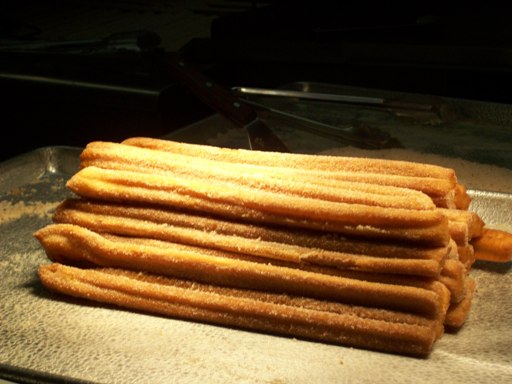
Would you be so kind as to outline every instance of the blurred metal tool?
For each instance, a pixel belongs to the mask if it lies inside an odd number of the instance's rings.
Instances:
[[[356,104],[361,104],[375,106],[379,106],[391,108],[410,109],[425,111],[430,111],[433,107],[432,105],[377,97],[350,95],[328,93],[310,92],[292,90],[276,89],[255,88],[247,87],[234,87],[231,89],[240,94],[251,95],[276,96],[315,100],[331,101]]]
[[[390,112],[399,117],[408,118],[419,121],[433,121],[442,120],[453,113],[450,109],[448,104],[439,98],[421,96],[421,100],[405,100],[394,98],[367,96],[315,91],[311,90],[284,89],[273,89],[249,87],[238,86],[231,89],[241,96],[248,96],[252,95],[301,99],[307,100],[335,102],[382,109]]]
[[[284,144],[264,122],[259,117],[256,111],[248,104],[244,103],[241,99],[228,89],[224,88],[216,83],[178,55],[169,55],[164,60],[164,70],[166,70],[184,87],[206,104],[237,125],[245,129],[247,133],[250,149],[257,150],[283,152],[290,152]]]
[[[296,129],[300,129],[347,144],[360,148],[369,149],[377,149],[397,147],[402,147],[397,139],[393,138],[387,133],[362,123],[353,123],[340,126],[336,126],[318,121],[264,105],[249,99],[243,98],[243,102],[252,106],[259,111],[264,112],[285,120],[289,124],[291,122]]]

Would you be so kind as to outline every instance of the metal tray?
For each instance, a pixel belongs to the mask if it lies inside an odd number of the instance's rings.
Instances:
[[[0,164],[0,357],[0,378],[17,382],[134,383],[313,383],[374,383],[377,378],[380,383],[487,383],[508,383],[512,381],[512,309],[510,298],[512,275],[511,264],[476,263],[473,274],[479,284],[469,321],[457,334],[447,334],[437,343],[428,359],[418,359],[268,335],[133,312],[72,299],[48,292],[41,285],[36,274],[37,266],[49,262],[31,233],[50,222],[53,208],[69,194],[64,183],[77,170],[79,149],[73,148],[51,147],[38,150]],[[512,194],[472,191],[477,211],[489,220],[511,223]]]

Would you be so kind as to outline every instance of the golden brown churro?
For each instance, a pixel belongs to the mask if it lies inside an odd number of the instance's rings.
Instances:
[[[476,286],[476,281],[472,278],[468,278],[466,286],[466,293],[463,299],[457,303],[452,303],[449,308],[446,315],[445,321],[445,325],[448,327],[457,329],[463,326],[469,315],[470,310],[474,293]]]
[[[284,224],[310,228],[325,229],[354,235],[401,239],[405,241],[418,242],[427,241],[435,245],[446,245],[450,236],[446,230],[449,221],[436,209],[426,209],[422,210],[395,208],[388,208],[358,204],[341,203],[260,190],[231,183],[219,182],[208,184],[206,180],[158,175],[127,171],[114,171],[88,166],[72,176],[66,185],[76,194],[85,197],[121,202],[154,204],[206,212],[232,218],[276,224]]]
[[[94,142],[87,145],[81,156],[81,168],[93,166],[101,168],[134,171],[144,171],[148,170],[152,173],[164,174],[198,176],[202,178],[213,177],[217,180],[230,181],[239,184],[254,186],[260,189],[298,195],[304,197],[319,198],[332,201],[356,203],[386,207],[418,209],[433,209],[433,203],[427,195],[411,189],[373,184],[351,180],[332,179],[329,174],[315,173],[304,175],[300,174],[296,169],[279,167],[272,167],[257,165],[232,163],[192,157],[168,152],[162,152],[119,144],[104,142]]]
[[[204,158],[226,161],[273,166],[280,166],[284,164],[291,168],[338,171],[343,170],[382,174],[403,175],[417,177],[429,177],[444,179],[456,180],[455,172],[451,169],[433,165],[403,161],[333,156],[311,155],[306,155],[289,153],[259,152],[256,157],[253,150],[223,148],[142,137],[134,137],[124,140],[122,144],[148,148]]]
[[[473,246],[476,259],[495,262],[508,262],[512,261],[512,234],[504,231],[489,228],[485,228],[482,235],[471,242]]]
[[[242,223],[237,223],[194,214],[154,208],[139,207],[70,199],[57,207],[54,217],[54,222],[75,224],[98,232],[129,236],[138,236],[217,249],[277,260],[299,263],[303,262],[339,268],[384,273],[437,277],[448,253],[448,247],[422,249],[417,247],[408,247],[399,245],[377,244],[360,241],[346,241],[342,238],[328,238],[323,242],[317,241],[320,234],[281,228],[269,228]]]
[[[207,255],[199,249],[176,249],[166,242],[167,247],[155,246],[150,243],[140,244],[132,244],[121,237],[111,236],[107,237],[76,225],[66,224],[54,224],[37,231],[35,235],[47,252],[50,259],[59,262],[68,259],[81,262],[86,261],[101,266],[144,271],[209,283],[251,289],[269,290],[320,298],[336,300],[341,302],[395,309],[436,316],[440,310],[437,293],[426,289],[409,286],[398,286],[325,275],[289,268],[237,259]]]
[[[34,233],[53,264],[41,267],[39,273],[44,285],[56,291],[123,307],[181,318],[370,349],[421,356],[427,355],[446,327],[461,328],[469,314],[475,281],[468,275],[475,257],[474,247],[483,254],[497,251],[498,245],[477,214],[467,210],[470,199],[452,169],[413,162],[247,151],[180,143],[148,138],[131,138],[122,143],[92,142],[81,152],[81,169],[68,180],[67,187],[77,196],[65,200],[56,208],[52,223]]]
[[[186,319],[261,331],[270,333],[382,351],[419,356],[428,355],[438,334],[435,321],[396,312],[377,310],[279,294],[264,293],[228,288],[113,269],[81,269],[55,264],[40,266],[39,274],[43,284],[52,290],[74,296],[111,304],[121,307]]]
[[[305,176],[319,172],[329,172],[328,179],[365,182],[382,185],[387,185],[403,187],[421,191],[442,202],[446,200],[447,204],[452,205],[458,185],[455,174],[453,170],[437,166],[403,161],[397,161],[330,156],[292,154],[264,152],[255,157],[253,152],[240,149],[219,148],[140,137],[126,139],[123,144],[161,151],[226,162],[259,165],[270,167],[285,167],[299,170]],[[463,200],[467,195],[463,187],[458,189],[459,200]]]
[[[466,187],[464,185],[457,183],[457,184],[455,188],[453,199],[453,204],[455,209],[456,208],[460,210],[466,210],[469,208],[471,201],[471,197],[468,195]]]
[[[467,271],[470,271],[472,266],[476,259],[476,254],[475,256],[474,248],[472,244],[468,244],[470,245],[462,246],[458,246],[457,249],[458,254],[458,258],[464,265]]]
[[[350,238],[333,232],[310,230],[303,228],[294,228],[283,226],[272,226],[260,225],[225,219],[200,213],[147,205],[143,206],[130,204],[123,204],[83,199],[67,199],[57,207],[54,217],[55,222],[71,222],[82,220],[82,226],[94,219],[96,214],[102,221],[89,224],[104,225],[106,216],[136,219],[157,224],[198,229],[202,231],[213,231],[220,234],[238,236],[247,238],[329,250],[334,251],[384,257],[443,260],[449,251],[447,246],[438,247],[416,246],[410,245]]]
[[[445,216],[453,227],[450,231],[452,238],[459,237],[461,241],[460,245],[466,245],[463,241],[468,241],[474,238],[479,237],[483,234],[484,224],[483,220],[475,212],[471,211],[456,209],[446,209],[440,208],[440,210]]]
[[[466,281],[467,271],[463,263],[458,260],[450,259],[445,261],[439,280],[449,289],[451,296],[451,302],[454,303],[460,302],[465,296],[466,292]]]

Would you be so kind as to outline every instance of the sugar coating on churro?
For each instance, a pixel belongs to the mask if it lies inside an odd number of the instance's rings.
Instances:
[[[150,205],[144,206],[74,198],[65,200],[57,208],[53,217],[55,221],[72,220],[71,215],[76,220],[78,216],[94,218],[96,214],[103,218],[96,226],[104,223],[104,216],[137,219],[156,224],[163,224],[172,226],[192,228],[204,231],[212,231],[222,234],[302,246],[312,248],[317,248],[335,251],[386,257],[425,259],[440,259],[445,258],[448,246],[438,247],[417,246],[400,243],[381,242],[347,237],[334,232],[312,230],[281,225],[277,226],[272,226],[238,221],[196,212],[180,210],[173,207],[164,208]]]
[[[433,343],[438,336],[435,321],[403,314],[341,305],[334,302],[319,301],[280,294],[263,293],[215,286],[113,269],[80,269],[57,264],[52,264],[39,267],[39,275],[43,283],[50,289],[77,297],[109,303],[122,307],[187,319],[237,327],[357,347],[418,356],[425,356],[430,352]]]
[[[413,162],[330,156],[258,152],[180,143],[148,138],[130,138],[121,143],[90,142],[81,154],[80,169],[68,181],[67,186],[77,197],[64,200],[57,208],[52,223],[34,233],[53,265],[40,267],[40,279],[49,289],[118,306],[181,318],[357,347],[422,356],[428,355],[435,341],[442,336],[446,327],[461,328],[469,314],[475,282],[469,275],[475,256],[474,245],[482,253],[497,250],[480,217],[468,209],[470,198],[452,169]]]
[[[472,243],[476,259],[497,262],[510,262],[512,259],[512,234],[498,229],[485,228],[481,236],[476,238]]]
[[[156,139],[144,137],[134,137],[124,140],[122,144],[144,147],[158,150],[167,151],[212,159],[219,159],[232,162],[246,162],[252,164],[277,165],[286,164],[286,166],[304,169],[329,169],[336,171],[341,169],[368,172],[425,177],[446,178],[456,180],[455,172],[451,169],[434,165],[394,160],[387,160],[334,156],[268,152],[259,152],[256,156],[254,151],[239,149],[224,148]]]
[[[271,259],[299,263],[308,263],[346,269],[385,273],[437,277],[448,253],[448,247],[423,249],[418,247],[408,247],[403,245],[375,244],[362,241],[345,241],[341,238],[331,238],[329,249],[324,246],[325,242],[313,242],[319,234],[303,233],[302,240],[297,232],[233,222],[186,213],[146,207],[132,207],[124,205],[75,200],[66,201],[56,209],[54,222],[79,225],[97,232],[129,236],[145,237],[218,249]]]
[[[418,241],[427,237],[429,242],[445,245],[450,238],[446,230],[448,221],[437,209],[419,209],[389,208],[359,204],[342,203],[266,191],[224,182],[218,182],[207,184],[207,180],[127,171],[116,171],[87,166],[72,176],[66,185],[75,193],[85,197],[122,202],[127,201],[165,206],[176,206],[230,217],[267,222],[272,224],[285,223],[309,228],[314,227],[361,235],[399,237],[405,240]]]
[[[182,175],[198,175],[204,178],[214,176],[216,180],[234,181],[268,190],[281,191],[302,196],[317,197],[335,201],[343,201],[383,206],[409,208],[432,208],[433,204],[427,195],[411,189],[365,182],[359,182],[353,179],[345,180],[339,177],[333,178],[331,173],[319,172],[308,174],[299,173],[297,169],[281,167],[273,167],[243,163],[235,163],[194,157],[167,152],[159,153],[158,151],[106,142],[94,142],[87,145],[81,156],[81,168],[92,166],[103,168],[135,171],[147,169],[154,173],[164,173],[169,172]],[[373,175],[377,177],[384,177],[381,175]]]
[[[244,150],[196,145],[142,137],[126,139],[123,144],[165,152],[233,163],[260,165],[276,168],[285,167],[300,171],[305,178],[314,177],[319,173],[328,173],[321,177],[336,180],[357,181],[383,185],[399,186],[424,192],[430,196],[441,206],[467,208],[464,204],[469,205],[470,198],[467,194],[465,188],[458,183],[454,171],[448,168],[426,164],[393,160],[365,159],[350,157],[274,153],[264,152],[254,156],[254,152]]]
[[[326,275],[268,264],[257,263],[245,260],[222,257],[204,254],[200,249],[155,246],[150,243],[140,243],[134,244],[119,237],[107,237],[76,225],[66,224],[53,224],[39,230],[35,235],[47,252],[50,259],[61,262],[67,259],[80,262],[90,262],[99,266],[112,267],[143,271],[216,284],[299,294],[312,297],[331,299],[348,303],[372,305],[383,308],[393,308],[436,316],[439,311],[438,294],[425,288],[409,286],[400,286],[370,282],[336,276]]]

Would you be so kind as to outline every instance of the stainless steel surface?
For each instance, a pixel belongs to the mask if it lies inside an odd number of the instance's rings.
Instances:
[[[414,101],[414,98],[398,99],[386,98],[375,96],[356,95],[347,93],[339,93],[334,90],[323,92],[316,92],[306,85],[308,83],[301,83],[303,86],[301,90],[289,89],[287,88],[297,88],[297,85],[282,86],[284,88],[274,89],[243,87],[233,87],[232,89],[240,95],[255,95],[279,97],[324,101],[329,101],[352,104],[386,108],[390,109],[419,111],[424,112],[434,112],[436,105],[432,103],[432,97],[430,100]],[[437,102],[441,102],[441,98],[437,98]]]
[[[389,112],[397,116],[410,118],[422,121],[441,120],[446,117],[446,111],[449,107],[447,102],[443,98],[423,95],[403,94],[382,92],[381,90],[376,90],[369,94],[361,93],[362,88],[356,87],[338,87],[331,84],[308,82],[295,82],[297,83],[286,84],[277,89],[254,88],[248,87],[233,87],[233,90],[242,96],[250,97],[252,95],[303,100],[319,101],[323,101],[347,104],[355,106],[375,108]]]
[[[337,94],[331,93],[311,92],[299,90],[277,89],[256,88],[250,87],[237,87],[239,86],[231,88],[236,92],[242,95],[258,95],[269,96],[284,97],[317,100],[333,101],[358,104],[383,105],[385,101],[384,98]]]
[[[443,336],[428,359],[418,359],[273,336],[143,314],[72,299],[48,292],[41,285],[36,275],[37,266],[49,262],[31,233],[50,222],[51,209],[69,194],[64,187],[67,178],[77,170],[79,149],[46,148],[0,164],[0,292],[0,377],[17,382],[31,378],[32,382],[157,383],[364,383],[374,383],[377,377],[380,383],[508,383],[512,381],[512,329],[512,308],[509,294],[512,283],[511,264],[477,263],[473,271],[478,287],[469,321],[460,332]],[[511,224],[512,194],[472,191],[477,211],[491,222]],[[478,168],[474,169],[474,177],[478,179]]]

